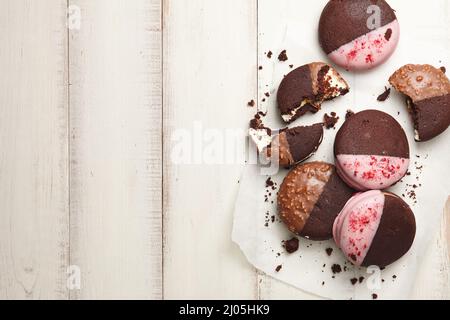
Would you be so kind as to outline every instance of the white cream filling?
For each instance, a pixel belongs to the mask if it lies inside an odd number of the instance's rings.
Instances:
[[[266,129],[256,129],[250,128],[249,131],[249,135],[252,139],[256,145],[259,152],[262,152],[266,147],[270,145],[272,141],[272,137],[268,133]]]

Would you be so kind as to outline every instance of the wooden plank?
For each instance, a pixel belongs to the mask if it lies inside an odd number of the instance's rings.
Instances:
[[[62,1],[6,0],[0,2],[0,38],[3,44],[0,55],[0,147],[2,151],[0,155],[0,299],[64,299],[68,297],[66,285],[66,270],[68,263],[68,210],[67,91],[66,52],[67,34],[65,25],[66,3]]]
[[[163,68],[164,78],[164,250],[164,297],[169,299],[178,298],[192,299],[205,298],[257,298],[256,273],[231,240],[232,213],[243,163],[222,165],[212,163],[206,164],[200,153],[196,160],[196,150],[205,151],[207,146],[218,146],[218,152],[224,151],[224,146],[207,140],[207,134],[223,139],[227,129],[242,134],[230,142],[242,141],[251,115],[257,110],[246,107],[248,100],[256,98],[256,1],[228,0],[166,0],[164,4],[164,64]],[[178,163],[181,159],[173,154],[177,145],[189,149],[184,155],[192,151],[192,158],[182,163]],[[191,144],[185,139],[193,138]]]
[[[162,165],[160,160],[162,151],[161,134],[161,2],[157,0],[71,0],[70,5],[79,7],[81,11],[81,28],[70,32],[69,54],[70,68],[70,157],[71,263],[81,268],[81,289],[72,293],[71,298],[77,299],[146,298],[161,298],[162,288],[161,269],[162,261],[161,208]]]

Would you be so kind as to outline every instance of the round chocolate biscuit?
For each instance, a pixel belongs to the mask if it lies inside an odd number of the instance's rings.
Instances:
[[[364,191],[374,189],[384,189],[389,187],[401,179],[406,173],[409,166],[409,145],[405,132],[397,121],[391,116],[383,112],[376,110],[366,110],[353,115],[347,119],[338,132],[335,139],[334,147],[335,161],[338,173],[341,177],[348,185],[357,190]]]
[[[281,82],[277,94],[277,101],[281,116],[285,122],[289,123],[308,112],[316,113],[321,107],[321,105],[324,101],[333,99],[341,95],[346,95],[349,91],[349,87],[347,83],[335,69],[325,63],[319,62],[315,62],[300,67],[290,72]]]
[[[350,261],[357,266],[368,266],[375,265],[380,267],[384,267],[394,262],[403,256],[409,250],[413,243],[416,231],[416,226],[414,214],[408,205],[399,197],[394,194],[377,190],[372,190],[367,192],[358,194],[351,198],[344,207],[336,219],[333,228],[333,236],[336,243]]]
[[[320,162],[312,162],[296,166],[285,178],[278,193],[278,212],[281,219],[290,231],[303,237],[313,240],[324,240],[332,238],[332,228],[334,220],[345,204],[352,195],[354,191],[347,186],[339,177],[336,173],[335,167],[331,164]]]
[[[450,125],[450,82],[443,70],[434,67],[430,65],[414,65],[410,64],[404,66],[398,70],[391,76],[389,80],[392,86],[398,91],[407,96],[407,103],[414,122],[415,134],[415,139],[417,142],[430,140],[444,132]]]
[[[319,39],[321,47],[333,62],[349,70],[365,70],[373,68],[385,62],[392,54],[395,50],[399,40],[400,28],[394,11],[385,0],[330,0],[323,10],[319,24]]]

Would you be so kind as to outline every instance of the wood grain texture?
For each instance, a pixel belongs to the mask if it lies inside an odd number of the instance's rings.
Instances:
[[[161,194],[162,175],[161,154],[161,4],[159,0],[74,0],[69,3],[81,8],[81,30],[71,30],[69,47],[70,77],[70,191],[71,263],[82,268],[81,290],[71,292],[71,298],[78,299],[145,298],[156,299],[161,298],[162,287]]]
[[[68,191],[67,111],[66,32],[65,24],[66,6],[65,2],[24,0],[2,0],[0,4],[0,38],[3,44],[0,54],[0,147],[2,151],[0,155],[0,299],[65,299],[69,295],[66,286],[66,268],[68,264]]]
[[[164,298],[194,298],[219,298],[250,299],[257,298],[256,273],[231,240],[232,214],[243,164],[178,164],[173,162],[171,155],[182,130],[186,130],[184,137],[191,136],[195,143],[208,143],[205,136],[195,137],[194,133],[197,127],[201,135],[213,127],[221,137],[228,128],[242,133],[236,139],[242,139],[251,114],[257,110],[246,107],[248,100],[256,98],[256,1],[228,0],[166,0],[164,4],[164,83],[164,287]]]

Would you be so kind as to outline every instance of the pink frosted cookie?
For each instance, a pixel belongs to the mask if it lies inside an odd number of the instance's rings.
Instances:
[[[355,265],[360,266],[368,266],[375,265],[380,267],[384,267],[392,263],[402,257],[410,248],[414,240],[416,230],[415,217],[409,206],[400,198],[394,194],[377,190],[373,190],[364,193],[360,193],[356,195],[349,200],[335,220],[333,227],[333,238],[346,257]]]
[[[367,70],[375,67],[383,63],[392,55],[396,48],[399,41],[400,30],[398,21],[393,10],[385,0],[330,0],[324,9],[321,16],[319,26],[319,38],[322,48],[332,61],[338,65],[350,70]]]
[[[360,191],[386,189],[401,179],[406,173],[409,166],[409,147],[406,135],[399,123],[391,116],[383,112],[375,110],[366,110],[353,115],[347,119],[337,134],[334,145],[335,160],[338,174],[350,187]]]

